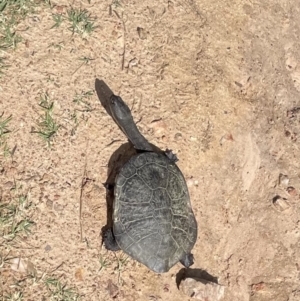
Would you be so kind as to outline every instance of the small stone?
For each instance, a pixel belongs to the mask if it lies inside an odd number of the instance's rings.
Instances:
[[[53,201],[49,199],[47,199],[46,204],[46,206],[50,209],[52,209],[53,205]]]
[[[50,179],[51,178],[49,174],[45,173],[40,180],[41,183],[47,183]]]
[[[47,253],[48,252],[52,250],[52,247],[51,246],[47,244],[44,249]]]
[[[27,269],[27,261],[21,258],[13,258],[13,260],[12,258],[10,262],[11,264],[11,269],[16,272],[22,273],[26,273]]]
[[[294,57],[290,56],[286,59],[286,69],[289,71],[295,70],[297,66],[298,62],[297,61]]]
[[[65,12],[67,6],[63,5],[57,5],[53,7],[56,9],[57,13],[59,13],[60,14]]]
[[[147,38],[147,35],[145,30],[143,29],[145,28],[137,27],[137,30],[139,38],[143,40]]]
[[[11,269],[16,272],[21,273],[32,275],[34,275],[36,274],[36,270],[32,262],[28,261],[30,260],[25,260],[21,258],[14,258],[10,260],[11,265]]]
[[[165,142],[167,141],[167,138],[164,134],[161,138],[162,141]]]
[[[215,283],[208,281],[204,279],[194,278],[185,278],[187,279],[181,281],[180,286],[180,290],[188,296],[194,299],[204,301],[219,301],[223,300],[224,297],[225,287]]]
[[[2,185],[6,188],[8,188],[8,189],[13,187],[14,185],[15,184],[11,181],[9,181],[3,184],[5,185]]]
[[[170,288],[169,284],[165,284],[163,289],[164,291],[165,292],[169,292]]]
[[[57,211],[63,211],[64,207],[62,204],[56,203],[54,205],[54,210]]]
[[[182,134],[180,133],[176,133],[174,137],[176,141],[177,140],[181,140],[182,138]]]
[[[276,210],[281,212],[284,211],[290,207],[289,203],[288,203],[287,199],[283,198],[279,196],[275,196],[273,199],[273,203],[274,207]]]
[[[151,301],[156,301],[161,300],[161,297],[159,296],[154,295],[150,295],[148,299]]]
[[[289,183],[289,179],[287,175],[281,174],[279,176],[279,185],[284,186],[282,187],[287,187]]]
[[[297,192],[295,188],[291,186],[290,187],[286,187],[288,188],[286,189],[290,196],[291,195],[293,197],[297,196]]]
[[[13,167],[9,167],[11,168],[7,168],[6,173],[6,177],[8,178],[12,178],[16,175],[18,171],[17,172],[17,168]]]
[[[219,142],[221,146],[223,145],[225,141],[234,141],[233,137],[231,133],[229,133],[227,134],[222,136]]]
[[[172,1],[168,1],[168,10],[172,13],[175,11],[174,4]]]
[[[83,276],[84,270],[81,268],[77,268],[75,272],[75,279],[78,281],[83,281]]]
[[[167,127],[166,123],[162,120],[161,119],[159,120],[154,120],[150,123],[149,127],[154,129],[155,135],[160,135],[164,133],[167,129]]]
[[[252,284],[251,287],[251,291],[254,292],[260,291],[264,289],[265,289],[265,283],[263,282],[258,282],[260,283]]]
[[[137,58],[134,58],[130,60],[128,64],[128,67],[131,68],[139,64],[137,63],[139,62]]]
[[[109,279],[108,281],[107,288],[108,294],[111,295],[109,296],[113,298],[117,297],[117,296],[119,292],[118,286],[113,283],[112,280]]]
[[[194,184],[194,183],[193,179],[187,179],[186,182],[188,187],[192,187]]]

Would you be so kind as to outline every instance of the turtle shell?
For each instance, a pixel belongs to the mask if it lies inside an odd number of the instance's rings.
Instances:
[[[113,229],[114,235],[119,246],[123,251],[152,270],[158,273],[166,272],[181,259],[192,250],[197,238],[197,224],[191,206],[187,186],[184,178],[180,170],[174,162],[169,159],[166,155],[152,152],[146,152],[133,156],[122,168],[116,179],[115,188],[115,195],[113,217]]]

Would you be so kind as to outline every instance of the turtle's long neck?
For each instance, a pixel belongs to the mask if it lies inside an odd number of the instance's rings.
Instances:
[[[135,149],[139,150],[148,151],[153,151],[153,148],[143,135],[141,133],[138,129],[132,118],[131,113],[129,117],[128,115],[126,119],[120,127],[121,129],[128,138],[133,145],[134,145]]]
[[[137,127],[134,121],[130,110],[126,103],[122,99],[121,97],[115,95],[111,95],[109,102],[110,108],[110,112],[114,120],[137,150],[146,151],[153,151],[153,149],[149,142],[146,139],[140,132]]]

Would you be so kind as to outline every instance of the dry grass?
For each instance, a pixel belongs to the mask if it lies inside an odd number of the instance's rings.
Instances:
[[[4,113],[2,113],[2,115],[0,117],[0,152],[1,150],[0,158],[3,157],[5,158],[12,154],[12,153],[7,143],[7,137],[10,132],[9,125],[10,122],[12,118],[12,116],[4,117]]]
[[[36,248],[26,244],[36,223],[32,220],[37,202],[30,199],[30,193],[24,193],[24,188],[15,181],[8,190],[2,192],[0,204],[0,278],[2,279],[0,289],[1,300],[27,300],[30,294],[29,287],[34,286],[38,288],[42,296],[48,300],[79,300],[80,296],[73,287],[68,285],[56,275],[56,268],[48,271],[37,268],[25,254],[20,254],[18,250]],[[22,32],[18,30],[18,25],[42,7],[51,10],[56,6],[49,1],[4,0],[0,5],[0,75],[5,78],[6,72],[10,66],[7,62],[7,57],[11,57],[18,46],[23,41]],[[36,134],[40,137],[50,146],[60,127],[53,114],[54,104],[47,93],[40,93],[38,106],[43,111],[31,133]],[[95,28],[95,19],[85,10],[70,7],[65,14],[53,14],[54,24],[51,28],[58,28],[62,22],[68,22],[70,31],[74,34],[78,34],[86,38]],[[16,149],[11,150],[8,143],[11,131],[10,126],[12,115],[7,115],[3,112],[0,117],[0,158],[11,157]],[[76,115],[76,110],[91,111],[91,105],[87,100],[94,93],[91,91],[76,93],[73,102],[79,107],[74,110],[73,117],[77,128],[80,123]],[[1,168],[5,169],[14,162],[1,160]],[[81,66],[89,63],[90,58],[83,57]],[[54,47],[61,49],[63,43],[53,44]],[[53,78],[49,77],[49,83]]]

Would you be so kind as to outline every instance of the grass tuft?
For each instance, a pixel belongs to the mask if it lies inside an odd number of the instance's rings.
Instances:
[[[31,207],[31,203],[28,201],[28,197],[25,195],[20,195],[15,198],[12,201],[0,204],[0,235],[5,242],[10,242],[16,239],[17,237],[26,236],[31,232],[31,228],[35,223],[29,219],[27,215],[27,210]]]
[[[125,268],[128,263],[128,255],[127,257],[124,253],[119,257],[116,256],[117,260],[117,265],[115,269],[116,271],[117,269],[118,277],[118,283],[121,284],[122,284],[123,281],[121,275]]]
[[[34,10],[35,1],[31,0],[2,0],[0,3],[0,49],[4,50],[10,48],[15,48],[18,43],[22,40],[20,36],[16,33],[15,29],[17,25],[26,15]]]
[[[23,297],[23,293],[21,292],[13,292],[15,293],[11,293],[3,297],[3,300],[6,301],[20,301],[24,300]]]
[[[2,151],[2,153],[4,157],[8,157],[11,153],[10,149],[7,143],[7,137],[10,132],[9,127],[8,128],[10,120],[11,122],[12,116],[11,114],[8,118],[3,118],[4,113],[3,112],[1,116],[0,114],[0,147]]]
[[[5,50],[9,48],[15,49],[18,43],[22,41],[22,37],[17,34],[16,33],[12,26],[8,23],[9,24],[3,24],[1,32],[0,41],[0,48],[1,50]]]
[[[59,126],[54,119],[52,115],[53,111],[54,103],[49,101],[49,97],[47,93],[45,93],[45,94],[41,96],[41,100],[39,104],[39,105],[44,111],[44,115],[45,116],[41,117],[41,121],[37,123],[39,128],[37,131],[32,131],[32,133],[37,133],[41,138],[47,142],[48,146],[50,146],[54,136],[57,132],[59,128]]]
[[[66,284],[62,284],[58,279],[54,278],[48,278],[45,280],[45,284],[46,284],[50,294],[49,298],[51,298],[48,300],[55,301],[74,301],[79,300],[79,294],[72,288],[68,288]]]
[[[90,103],[86,100],[88,99],[93,95],[93,91],[85,91],[87,92],[82,91],[81,93],[76,93],[73,99],[73,101],[74,103],[83,105],[84,107],[83,111],[91,111],[93,110]]]
[[[4,69],[6,69],[10,66],[6,64],[5,61],[6,58],[4,57],[0,57],[0,79],[1,77],[4,73]]]
[[[2,115],[0,117],[0,139],[4,138],[10,131],[8,128],[8,123],[11,121],[12,117],[11,115],[5,119],[3,119],[4,112],[3,114],[2,112]]]
[[[111,265],[111,263],[107,258],[103,258],[103,257],[101,254],[99,258],[100,267],[98,271],[99,272],[105,269]]]
[[[67,12],[68,14],[68,18],[69,22],[71,22],[70,30],[72,31],[72,34],[77,33],[81,35],[87,34],[91,34],[92,31],[96,28],[94,25],[95,18],[91,17],[91,14],[86,10],[72,8]]]
[[[56,28],[60,27],[60,26],[64,20],[64,16],[61,14],[53,14],[52,16],[54,23],[54,25],[50,28]]]

